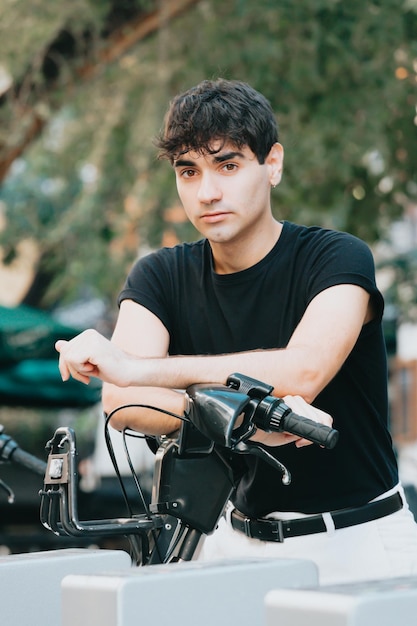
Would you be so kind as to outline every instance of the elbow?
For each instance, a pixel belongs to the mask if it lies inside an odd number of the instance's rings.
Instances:
[[[305,390],[303,393],[299,394],[305,401],[306,403],[311,405],[315,399],[315,397],[319,394],[313,392],[309,390]]]
[[[302,397],[307,404],[312,404],[315,399],[325,386],[327,381],[324,381],[322,375],[315,368],[304,367],[298,379],[298,384],[295,385],[294,394]]]
[[[104,414],[107,416],[109,415],[122,404],[119,399],[117,395],[117,388],[111,385],[104,383],[102,389],[102,406]],[[122,431],[126,426],[122,418],[123,412],[116,412],[109,420],[109,424],[114,430]]]

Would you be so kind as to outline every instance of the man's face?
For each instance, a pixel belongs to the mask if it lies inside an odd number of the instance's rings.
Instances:
[[[200,154],[190,151],[180,156],[174,163],[178,193],[188,218],[198,231],[214,243],[230,243],[236,241],[248,231],[263,223],[271,218],[270,199],[270,184],[278,184],[282,167],[282,148],[278,143],[273,147],[264,164],[260,164],[249,147],[237,148],[230,144],[226,144],[215,154]]]

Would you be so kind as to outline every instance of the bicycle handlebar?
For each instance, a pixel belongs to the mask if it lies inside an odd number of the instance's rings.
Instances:
[[[45,472],[47,464],[42,460],[20,448],[14,439],[3,432],[3,426],[0,424],[0,461],[12,462],[21,466],[29,470],[30,471],[43,476]]]
[[[267,432],[287,432],[302,437],[328,449],[333,449],[338,440],[339,436],[338,431],[326,425],[314,421],[306,417],[294,413],[291,409],[282,399],[266,396],[259,404],[256,409],[253,419],[255,425]]]
[[[242,374],[236,373],[228,377],[227,386],[216,384],[211,385],[199,384],[192,385],[186,390],[190,401],[188,412],[193,425],[211,441],[233,450],[240,444],[248,441],[257,428],[270,432],[286,432],[300,436],[331,450],[336,444],[340,433],[330,427],[294,413],[282,399],[270,395],[274,387]]]
[[[338,431],[295,414],[283,400],[271,395],[273,387],[241,374],[232,374],[225,384],[194,384],[186,389],[188,404],[178,438],[166,438],[160,444],[156,455],[151,504],[145,513],[123,518],[80,521],[78,514],[77,486],[78,481],[75,433],[69,428],[58,428],[47,445],[48,453],[48,464],[20,448],[17,443],[0,428],[0,460],[18,464],[37,474],[44,475],[44,488],[39,492],[41,497],[40,518],[44,527],[58,535],[128,535],[138,563],[172,562],[191,558],[201,534],[208,534],[213,531],[235,486],[234,474],[229,461],[230,454],[224,455],[224,447],[235,454],[252,454],[270,464],[281,473],[282,484],[287,485],[291,482],[290,473],[270,450],[250,439],[258,428],[268,432],[289,432],[330,449],[337,445]],[[213,492],[211,499],[199,495],[208,491]],[[0,485],[8,491],[10,502],[13,494],[0,480]],[[171,522],[176,519],[179,524],[171,531]],[[217,489],[210,490],[213,483]]]

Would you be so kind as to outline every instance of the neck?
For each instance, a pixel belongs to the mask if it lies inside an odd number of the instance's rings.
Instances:
[[[282,230],[282,224],[274,220],[264,232],[258,233],[252,237],[250,235],[237,241],[217,243],[209,241],[212,250],[214,271],[219,274],[230,274],[245,270],[262,260],[272,249],[278,240]]]

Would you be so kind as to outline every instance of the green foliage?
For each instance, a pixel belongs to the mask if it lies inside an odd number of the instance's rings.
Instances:
[[[20,239],[30,236],[39,242],[46,263],[57,269],[44,303],[73,298],[82,285],[92,286],[102,295],[114,300],[128,267],[140,249],[160,245],[165,224],[165,210],[178,202],[170,165],[157,161],[153,138],[159,130],[169,98],[205,78],[221,76],[245,80],[267,95],[276,111],[286,156],[283,183],[274,191],[274,211],[279,218],[349,230],[370,242],[380,238],[393,216],[401,214],[405,202],[417,198],[416,143],[417,13],[413,2],[399,5],[396,0],[351,1],[331,0],[233,0],[203,0],[183,16],[162,25],[158,33],[137,45],[112,65],[105,66],[90,80],[65,86],[65,75],[61,78],[62,92],[54,95],[62,105],[39,141],[25,153],[24,164],[16,164],[0,193],[7,210],[8,229],[2,239],[10,259]],[[25,45],[17,47],[10,38],[5,49],[6,65],[16,78],[57,29],[77,15],[78,31],[94,21],[98,34],[110,3],[82,0],[62,4],[62,11],[52,10],[46,0],[38,0],[39,10],[32,24],[23,22]],[[173,225],[180,240],[197,236],[186,224]],[[24,2],[9,2],[3,15],[12,15]],[[3,109],[0,133],[4,132],[10,110]],[[137,3],[149,9],[156,3]]]
[[[417,265],[417,251],[412,249],[410,251],[400,253],[388,259],[380,261],[378,265],[378,270],[385,275],[387,286],[384,293],[385,299],[391,306],[398,323],[410,322],[417,325],[417,292],[416,287]]]
[[[1,61],[14,78],[19,79],[30,65],[35,69],[42,58],[42,53],[46,47],[56,35],[58,31],[70,22],[82,28],[87,24],[97,23],[99,18],[103,18],[109,4],[108,0],[102,2],[82,0],[73,0],[69,3],[65,0],[56,0],[52,2],[46,2],[42,0],[33,0],[29,3],[25,0],[6,0],[0,4],[0,36],[2,52]],[[32,76],[36,79],[36,70]]]

